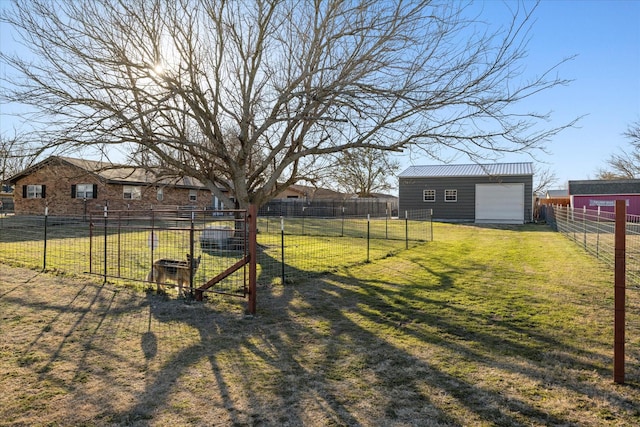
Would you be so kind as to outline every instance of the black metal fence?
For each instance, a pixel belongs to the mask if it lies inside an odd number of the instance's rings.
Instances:
[[[154,260],[165,259],[186,262],[187,254],[200,260],[190,285],[196,288],[235,264],[246,255],[246,218],[242,211],[191,211],[157,211],[114,211],[94,212],[82,217],[27,216],[8,216],[0,218],[0,262],[70,274],[93,274],[112,280],[128,280],[144,282],[152,270]],[[348,266],[388,257],[401,250],[433,239],[430,211],[407,212],[401,219],[386,216],[292,217],[268,216],[258,217],[257,245],[258,284],[292,283]],[[246,292],[247,271],[243,268],[208,290],[213,292],[244,296]]]
[[[355,199],[331,200],[320,200],[306,201],[303,199],[279,199],[270,201],[259,209],[259,216],[310,217],[325,217],[329,218],[350,217],[365,217],[368,215],[375,217],[381,217],[385,216],[394,217],[398,217],[398,209],[397,202],[393,202],[372,198],[353,198]]]

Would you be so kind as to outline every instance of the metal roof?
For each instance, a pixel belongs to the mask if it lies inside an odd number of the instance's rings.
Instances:
[[[569,181],[569,195],[605,195],[640,194],[640,179],[623,179],[619,180],[585,180]]]
[[[510,176],[533,175],[533,164],[530,162],[523,162],[519,163],[504,163],[480,164],[433,165],[411,166],[398,175],[401,178],[430,177],[465,177],[488,176]]]

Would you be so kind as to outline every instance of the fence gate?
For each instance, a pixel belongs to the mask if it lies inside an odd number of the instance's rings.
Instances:
[[[212,293],[249,298],[247,312],[255,314],[256,246],[256,208],[251,206],[249,210],[195,210],[167,209],[111,211],[106,208],[102,211],[90,213],[89,273],[103,276],[136,281],[155,281],[159,277],[153,277],[153,266],[156,261],[156,269],[166,269],[164,277],[185,279],[185,285],[189,293],[199,300],[203,300],[206,293]],[[189,269],[189,259],[193,260],[193,268]],[[176,285],[172,282],[161,284]]]

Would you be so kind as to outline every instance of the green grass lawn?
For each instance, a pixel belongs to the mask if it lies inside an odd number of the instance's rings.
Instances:
[[[43,218],[29,218],[13,217],[0,222],[0,262],[23,267],[53,271],[70,275],[87,273],[102,275],[105,271],[110,280],[127,279],[132,286],[140,286],[130,281],[141,282],[146,278],[154,259],[167,258],[184,260],[191,249],[189,223],[157,222],[153,231],[156,244],[152,251],[150,245],[150,223],[123,221],[121,227],[113,219],[106,231],[99,225],[90,229],[89,222],[80,221],[51,225],[47,228],[46,253],[45,257],[44,222]],[[429,239],[429,222],[382,219],[373,219],[369,222],[361,218],[331,219],[319,218],[286,218],[284,224],[284,245],[285,281],[291,282],[354,265],[390,256],[398,251]],[[280,218],[266,218],[258,221],[258,282],[271,284],[282,283],[283,247]],[[198,223],[193,232],[195,257],[202,255],[200,267],[194,278],[194,286],[199,286],[239,261],[244,255],[242,251],[216,250],[201,253],[198,240],[203,227],[210,225],[233,227],[233,223],[216,221],[209,223]],[[219,287],[224,290],[242,288],[244,277],[242,271],[228,279]]]
[[[4,337],[0,352],[0,425],[161,425],[466,426],[613,426],[640,425],[640,292],[628,290],[627,385],[614,385],[612,371],[613,327],[613,273],[572,241],[542,225],[499,227],[434,224],[434,241],[398,251],[394,256],[341,268],[311,280],[284,284],[262,283],[258,290],[258,314],[244,319],[242,300],[222,298],[196,304],[115,287],[90,285],[77,279],[40,275],[28,270],[0,269],[0,334]]]

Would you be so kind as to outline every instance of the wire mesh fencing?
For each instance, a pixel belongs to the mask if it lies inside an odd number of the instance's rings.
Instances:
[[[6,216],[0,217],[0,259],[5,263],[33,268],[41,268],[45,270],[56,270],[62,272],[75,273],[82,262],[80,255],[85,254],[88,247],[85,244],[90,231],[85,220],[81,217],[53,217],[44,215],[42,216]]]
[[[321,217],[315,216],[293,216],[289,217],[267,216],[258,217],[258,226],[259,264],[262,273],[258,281],[267,282],[292,282],[305,279],[315,275],[333,272],[339,269],[392,256],[399,251],[433,239],[433,230],[430,211],[416,211],[401,218],[362,216]]]
[[[616,250],[615,243],[615,213],[602,210],[575,209],[565,206],[552,206],[547,211],[547,222],[555,229],[579,245],[586,251],[599,259],[609,268],[613,271],[615,267]],[[625,318],[624,325],[626,333],[626,341],[630,350],[626,354],[627,359],[636,365],[640,365],[640,216],[632,215],[626,215],[625,234],[624,274],[626,285]],[[609,292],[604,300],[608,303],[613,302],[614,288],[613,282]],[[612,309],[612,320],[614,314]]]
[[[242,232],[245,220],[243,212],[217,212],[205,211],[194,213],[186,211],[105,211],[89,213],[81,217],[27,216],[7,216],[0,219],[0,261],[8,264],[74,275],[89,274],[101,276],[105,279],[143,282],[147,281],[152,285],[181,281],[191,288],[205,282],[231,266],[245,256],[246,246],[242,240],[246,233]],[[244,296],[246,291],[243,271],[229,276],[217,283],[216,292]],[[197,268],[185,268],[188,256],[198,260]],[[155,264],[162,260],[162,266]]]
[[[549,210],[547,220],[551,226],[612,268],[615,260],[614,234],[615,230],[615,213],[600,210],[574,209],[564,206],[556,206]],[[627,215],[626,230],[626,280],[629,289],[640,290],[640,216],[632,215]]]
[[[166,285],[168,281],[180,283],[192,290],[228,269],[246,256],[246,211],[219,211],[201,210],[193,211],[157,210],[153,211],[116,211],[92,214],[89,223],[90,231],[88,256],[88,272],[115,279],[122,279]],[[245,296],[247,291],[243,271],[229,275],[217,282],[213,292]]]
[[[246,211],[114,211],[94,212],[81,217],[9,216],[0,218],[0,261],[15,265],[70,274],[92,274],[115,280],[126,280],[150,283],[181,280],[191,287],[197,288],[230,270],[247,256],[247,233]],[[405,212],[405,218],[359,216],[323,217],[257,217],[257,280],[259,284],[292,283],[342,268],[391,256],[402,250],[433,239],[430,211]],[[239,268],[234,272],[223,277],[207,290],[211,292],[246,296],[247,268]],[[197,261],[195,268],[190,268],[188,256]]]

